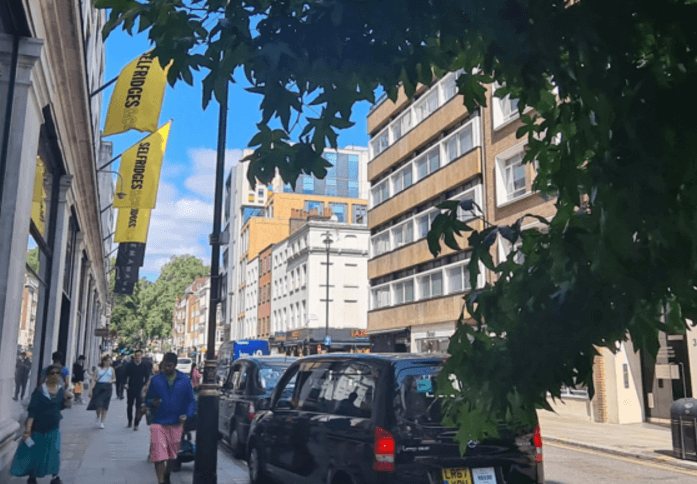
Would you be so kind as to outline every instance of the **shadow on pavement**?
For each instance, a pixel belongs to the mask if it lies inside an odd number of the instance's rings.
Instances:
[[[676,458],[676,456],[674,452],[670,450],[654,450],[655,453],[665,456]]]

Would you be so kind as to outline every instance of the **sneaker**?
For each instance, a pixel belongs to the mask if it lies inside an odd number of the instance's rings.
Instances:
[[[136,431],[137,431],[139,427],[138,426],[137,424],[133,426],[133,430]]]
[[[29,477],[27,481],[27,484],[37,484],[37,482],[36,478],[32,477]]]
[[[127,428],[131,428],[132,427],[132,423],[130,421],[129,423],[128,421]]]
[[[50,482],[50,484],[63,484],[63,482],[58,475],[57,477],[53,478]]]
[[[100,423],[100,428],[103,429],[105,428],[105,426],[103,422]]]

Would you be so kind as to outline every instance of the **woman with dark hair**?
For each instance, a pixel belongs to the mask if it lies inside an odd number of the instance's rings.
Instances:
[[[198,371],[197,366],[195,362],[192,362],[191,368],[190,377],[192,383],[192,387],[195,389],[200,385],[202,377],[201,373]]]
[[[27,484],[36,484],[36,479],[51,474],[52,476],[51,484],[62,484],[59,474],[60,460],[60,436],[59,423],[62,418],[61,411],[72,398],[72,394],[64,390],[61,380],[62,367],[58,365],[50,365],[46,370],[45,380],[33,391],[28,408],[28,415],[23,436],[23,440],[18,449],[11,467],[10,473],[15,476],[28,476]]]
[[[112,394],[112,385],[115,381],[115,373],[111,365],[111,360],[110,356],[106,355],[102,357],[100,366],[93,374],[89,392],[90,400],[87,409],[88,411],[95,410],[97,425],[104,430],[104,424]]]

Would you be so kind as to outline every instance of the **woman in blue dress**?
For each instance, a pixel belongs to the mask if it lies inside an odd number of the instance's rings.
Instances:
[[[60,436],[59,423],[62,418],[61,411],[65,406],[65,401],[71,399],[73,395],[64,390],[61,384],[61,366],[52,365],[47,368],[45,381],[38,386],[32,394],[28,409],[28,416],[22,442],[18,449],[11,467],[11,474],[15,476],[28,476],[27,484],[36,484],[36,479],[51,474],[52,476],[51,484],[62,484],[59,474],[60,460]]]

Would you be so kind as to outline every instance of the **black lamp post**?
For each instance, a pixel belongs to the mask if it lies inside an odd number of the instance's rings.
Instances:
[[[329,346],[326,344],[329,336],[329,297],[330,255],[330,247],[333,242],[329,230],[324,235],[324,242],[326,246],[326,296],[325,305],[326,309],[325,313],[325,344],[327,352],[329,351]]]
[[[215,356],[216,310],[219,299],[219,272],[221,219],[224,176],[228,101],[228,84],[226,80],[223,99],[220,100],[215,188],[214,197],[214,210],[213,231],[210,237],[210,243],[212,247],[211,268],[211,284],[208,309],[209,315],[206,355],[203,377],[203,383],[200,387],[196,435],[196,449],[193,484],[217,484],[217,457],[219,397],[219,391],[216,379],[216,371],[217,361]]]

